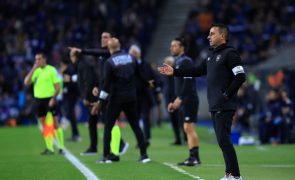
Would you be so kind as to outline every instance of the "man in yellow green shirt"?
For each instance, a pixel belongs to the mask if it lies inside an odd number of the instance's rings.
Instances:
[[[44,54],[40,53],[35,55],[35,62],[32,68],[25,78],[24,82],[26,86],[27,85],[33,84],[33,89],[35,101],[35,111],[39,121],[42,126],[42,131],[43,137],[45,141],[46,147],[45,151],[40,154],[45,155],[49,155],[54,153],[53,142],[53,138],[54,134],[58,143],[59,153],[64,154],[63,147],[64,149],[63,136],[63,132],[61,128],[59,128],[57,114],[57,102],[56,98],[59,93],[60,89],[60,80],[58,76],[57,70],[52,66],[47,64],[47,60]]]

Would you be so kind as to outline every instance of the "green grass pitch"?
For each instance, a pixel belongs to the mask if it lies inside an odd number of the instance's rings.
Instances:
[[[188,174],[179,172],[163,163],[175,164],[187,158],[188,154],[186,146],[171,146],[170,144],[173,140],[172,131],[168,124],[152,130],[152,141],[148,153],[153,162],[146,164],[141,164],[136,161],[139,159],[139,152],[136,148],[135,138],[129,127],[122,129],[122,134],[124,139],[129,142],[130,146],[126,154],[122,156],[120,162],[109,164],[96,164],[95,161],[101,158],[102,152],[102,138],[103,130],[99,128],[99,151],[97,156],[80,156],[80,152],[83,152],[88,146],[88,131],[86,125],[82,124],[79,127],[83,139],[80,143],[66,142],[66,147],[70,151],[100,179],[106,180],[181,180],[192,179],[192,176],[199,177],[195,179],[215,180],[220,179],[224,173],[224,164],[221,152],[215,140],[215,135],[205,127],[196,127],[201,141],[200,150],[202,165],[195,167],[179,167]],[[0,128],[0,180],[58,180],[75,180],[86,179],[66,158],[58,154],[51,156],[41,156],[39,152],[43,151],[45,146],[37,126],[31,126],[27,127],[7,128]],[[236,146],[242,177],[246,180],[274,180],[295,179],[295,145],[265,145],[263,146]],[[69,137],[70,132],[69,127],[65,132],[65,137]]]

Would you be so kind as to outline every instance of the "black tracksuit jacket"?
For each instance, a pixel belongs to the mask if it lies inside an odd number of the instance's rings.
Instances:
[[[196,79],[193,77],[176,77],[174,78],[175,82],[175,88],[176,96],[174,99],[177,97],[185,101],[196,100],[197,96],[196,85]],[[180,56],[175,58],[175,69],[186,69],[192,67],[194,64],[192,60],[188,56],[182,55]]]
[[[236,94],[239,88],[246,79],[244,70],[243,69],[240,56],[237,51],[232,47],[223,44],[215,48],[210,48],[207,58],[198,66],[186,69],[174,69],[174,76],[192,76],[196,77],[200,76],[207,75],[207,84],[208,88],[207,91],[207,95],[209,106],[210,112],[219,111],[236,110],[236,99],[235,101]]]
[[[136,101],[136,76],[141,76],[139,68],[137,63],[135,59],[129,54],[122,51],[115,52],[105,63],[104,77],[104,81],[105,79],[100,95],[99,99],[104,100],[111,99],[117,102],[125,102]],[[108,94],[107,98],[100,96],[105,93]]]
[[[90,102],[93,102],[97,100],[97,98],[92,95],[92,90],[98,83],[97,75],[95,71],[96,67],[95,63],[97,63],[93,60],[91,60],[79,59],[79,61],[77,63],[78,83],[81,97],[84,99],[85,99]]]
[[[103,85],[104,81],[103,75],[104,73],[104,65],[106,61],[110,56],[110,54],[107,48],[100,48],[96,49],[82,49],[81,54],[84,55],[88,55],[98,57],[97,67],[95,71],[98,79],[99,79],[96,85],[98,87],[101,89]]]

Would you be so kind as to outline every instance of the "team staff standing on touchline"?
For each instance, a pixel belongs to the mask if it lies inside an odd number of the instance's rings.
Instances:
[[[236,49],[227,45],[229,38],[229,29],[223,24],[213,24],[208,35],[208,39],[211,47],[208,54],[207,58],[198,66],[187,69],[173,69],[171,66],[167,65],[158,68],[159,72],[164,75],[185,76],[192,76],[196,77],[200,76],[207,75],[207,82],[208,84],[207,95],[209,106],[218,143],[223,153],[226,168],[224,178],[221,180],[232,180],[236,179],[241,180],[240,172],[237,158],[235,150],[231,141],[231,130],[232,120],[236,107],[235,97],[238,90],[245,80],[246,79],[244,70],[241,64],[241,59]]]
[[[192,77],[174,77],[175,91],[175,96],[168,105],[168,111],[172,112],[175,110],[179,109],[179,119],[181,120],[187,138],[187,142],[189,150],[189,157],[185,161],[178,163],[178,165],[193,166],[197,165],[201,163],[199,155],[199,138],[197,133],[195,129],[195,124],[197,120],[198,105],[199,103],[196,87],[196,79]],[[174,67],[177,69],[185,69],[193,66],[194,64],[191,58],[185,55],[185,50],[186,46],[184,40],[181,38],[175,38],[171,43],[170,48],[171,54],[175,59]]]
[[[111,38],[108,42],[108,48],[112,56],[106,61],[104,74],[105,80],[101,92],[100,90],[99,101],[93,104],[93,112],[97,111],[101,105],[102,101],[108,102],[107,104],[106,119],[104,133],[104,149],[103,156],[102,160],[97,161],[100,163],[110,163],[113,161],[119,161],[119,157],[114,155],[110,152],[111,131],[121,111],[124,111],[131,127],[136,137],[139,146],[140,152],[140,162],[145,163],[149,162],[150,160],[147,155],[145,142],[143,133],[139,126],[139,121],[137,115],[137,104],[135,75],[140,72],[138,68],[137,64],[134,58],[129,54],[121,51],[120,43],[117,38]]]
[[[96,97],[96,101],[98,96],[99,92],[103,86],[105,79],[103,75],[104,73],[105,68],[104,67],[105,63],[110,56],[110,53],[107,47],[108,43],[112,36],[113,35],[109,32],[105,31],[101,33],[101,35],[100,44],[101,48],[89,49],[82,49],[75,47],[69,47],[71,57],[72,56],[91,56],[95,57],[96,61],[95,64],[98,65],[92,68],[95,68],[95,76],[91,76],[96,80],[97,78],[97,82],[92,89],[92,95]],[[120,128],[116,124],[112,130],[112,142],[111,140],[112,148],[112,152],[116,155],[123,155],[126,151],[128,148],[129,144],[122,139],[121,136]],[[100,117],[101,122],[105,123],[106,109],[107,106],[104,102],[101,107],[101,110],[99,114],[99,119]],[[89,154],[91,154],[94,149],[96,153],[96,146],[91,146],[94,148],[88,148],[90,149],[83,153],[84,155]],[[83,73],[81,74],[80,72],[80,78],[82,82],[88,81],[87,80],[87,78],[82,79],[83,77],[82,78]],[[90,133],[90,138],[92,139],[97,136],[96,133]],[[82,69],[82,72],[89,73],[89,69]],[[96,124],[93,124],[93,128],[90,129],[96,128]],[[81,62],[78,64],[83,64],[86,62]],[[81,87],[81,90],[86,88],[85,87]],[[90,114],[90,116],[95,116],[97,115]],[[75,57],[72,58],[75,59]],[[86,60],[81,60],[84,61]]]

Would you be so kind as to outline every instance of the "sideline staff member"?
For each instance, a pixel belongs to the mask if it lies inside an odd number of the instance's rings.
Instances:
[[[111,131],[115,123],[116,119],[119,115],[121,111],[124,111],[132,129],[135,134],[140,150],[140,162],[145,163],[149,162],[150,160],[147,155],[146,150],[146,146],[143,133],[140,128],[138,119],[137,114],[137,106],[135,76],[137,72],[137,66],[136,62],[132,56],[120,50],[120,44],[118,38],[111,38],[108,42],[108,46],[111,56],[105,64],[104,69],[105,67],[104,75],[105,79],[102,90],[100,92],[99,99],[101,100],[93,104],[93,113],[98,110],[100,105],[100,101],[104,101],[108,101],[106,113],[106,119],[104,133],[104,146],[103,159],[97,162],[100,163],[110,163],[113,161],[119,161],[119,157],[111,153],[110,151]]]
[[[245,73],[241,63],[241,59],[236,49],[227,45],[229,34],[228,28],[223,24],[213,24],[208,35],[208,39],[211,47],[208,54],[207,58],[203,61],[201,65],[187,69],[173,69],[170,65],[165,65],[158,69],[161,74],[179,76],[192,76],[199,77],[197,76],[207,75],[208,87],[207,92],[207,96],[209,104],[209,110],[210,110],[218,143],[223,153],[226,167],[224,180],[229,179],[241,179],[238,162],[235,150],[231,141],[231,130],[232,120],[236,107],[235,97],[238,90],[245,80]]]

